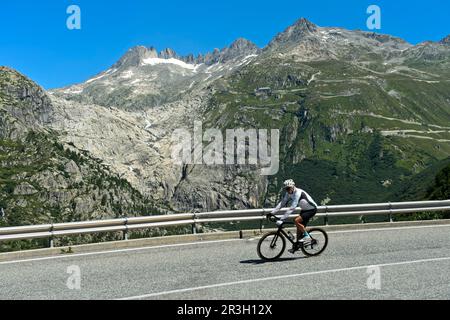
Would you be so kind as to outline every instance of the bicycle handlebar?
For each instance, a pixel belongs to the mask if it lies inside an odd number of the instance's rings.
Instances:
[[[272,222],[276,222],[277,221],[281,219],[279,218],[273,214],[271,213],[270,213],[266,215],[267,219]]]
[[[275,222],[281,220],[281,218],[279,218],[275,215],[271,213],[267,214],[266,213],[266,218],[271,222]],[[292,225],[296,223],[290,222],[285,221],[283,225]]]

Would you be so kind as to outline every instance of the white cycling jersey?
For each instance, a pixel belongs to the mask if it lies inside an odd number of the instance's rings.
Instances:
[[[286,193],[282,200],[272,212],[273,214],[277,212],[287,204],[289,200],[292,200],[289,210],[284,214],[281,220],[286,220],[294,211],[298,206],[303,210],[309,210],[316,209],[317,205],[310,195],[305,191],[299,188],[294,187],[296,188],[292,194]]]

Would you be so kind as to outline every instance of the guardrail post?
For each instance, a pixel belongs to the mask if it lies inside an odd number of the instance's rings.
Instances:
[[[324,222],[327,227],[329,225],[328,216],[328,206],[325,205],[325,213]]]
[[[392,205],[390,201],[389,204],[389,220],[392,224],[393,220],[392,211]]]
[[[53,232],[54,226],[53,228],[53,224],[52,222],[50,229],[51,236],[49,238],[48,244],[50,248],[54,248],[54,239]]]
[[[125,240],[125,241],[129,239],[128,230],[128,219],[126,216],[124,224],[125,226],[125,230],[123,232],[123,240]]]
[[[263,227],[264,227],[263,223],[264,225],[264,221],[266,214],[264,207],[263,209],[262,218],[260,220],[260,231],[262,234]]]
[[[192,225],[192,234],[197,234],[197,226],[195,220],[196,222],[197,217],[196,215],[197,211],[194,211],[193,214],[194,216],[193,217],[194,223]]]

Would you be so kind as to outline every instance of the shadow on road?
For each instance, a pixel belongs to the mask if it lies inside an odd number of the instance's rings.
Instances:
[[[274,261],[267,261],[260,259],[256,259],[244,260],[240,261],[240,263],[245,264],[251,264],[255,265],[267,263],[272,263],[290,261],[304,259],[308,258],[304,256],[302,256],[300,257],[281,258],[280,258]]]

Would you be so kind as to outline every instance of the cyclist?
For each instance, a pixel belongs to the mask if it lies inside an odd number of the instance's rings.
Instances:
[[[284,181],[284,189],[287,191],[282,200],[271,213],[275,214],[281,210],[288,202],[290,200],[292,200],[289,210],[285,213],[281,219],[276,222],[277,226],[281,226],[284,222],[294,211],[298,206],[301,210],[300,215],[295,220],[295,224],[297,228],[297,242],[294,243],[292,249],[288,250],[290,253],[294,253],[298,250],[301,243],[311,238],[305,228],[310,220],[317,212],[317,205],[310,195],[304,190],[295,187],[295,182],[291,179]]]

